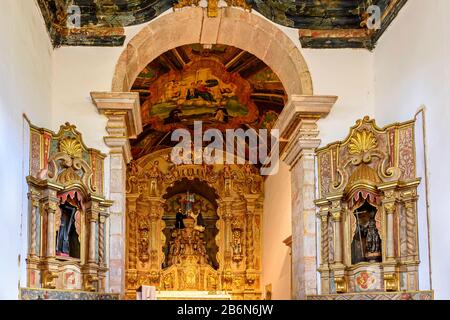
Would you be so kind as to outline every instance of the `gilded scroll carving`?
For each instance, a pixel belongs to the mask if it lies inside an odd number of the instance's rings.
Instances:
[[[232,243],[233,257],[233,261],[239,264],[243,259],[243,244],[242,237],[243,229],[241,219],[237,218],[235,218],[235,219],[232,223]]]
[[[137,257],[137,253],[136,249],[137,243],[136,239],[137,233],[137,216],[135,211],[130,211],[128,214],[129,221],[128,224],[129,229],[128,230],[128,237],[127,235],[128,243],[128,263],[129,269],[136,269]]]
[[[149,236],[150,238],[149,231],[150,231],[148,222],[146,220],[142,220],[139,222],[138,235],[138,246],[139,260],[142,262],[148,262],[150,257],[149,252]]]
[[[218,16],[219,8],[219,0],[207,0],[207,11],[208,17],[213,18]],[[178,0],[173,6],[174,10],[176,9],[180,9],[184,7],[195,6],[200,6],[200,0]],[[226,4],[229,6],[239,7],[245,10],[251,11],[253,6],[247,4],[246,0],[225,0]]]
[[[408,128],[399,131],[399,146],[401,147],[401,151],[399,153],[399,166],[401,170],[403,179],[413,179],[415,176],[415,163],[414,146],[412,142],[414,141],[414,132],[413,128]]]

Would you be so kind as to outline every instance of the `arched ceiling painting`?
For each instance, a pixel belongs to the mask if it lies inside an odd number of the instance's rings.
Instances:
[[[227,129],[246,128],[272,128],[286,101],[286,94],[282,84],[276,74],[263,62],[251,54],[234,47],[223,45],[204,46],[199,44],[195,44],[175,48],[165,53],[152,62],[140,73],[131,90],[140,94],[141,104],[141,115],[145,131],[132,143],[132,152],[135,159],[160,149],[172,146],[176,143],[171,141],[171,132],[179,127],[193,130],[194,121],[201,120],[203,124],[203,129],[216,128],[223,132]]]
[[[269,19],[281,25],[297,28],[302,47],[319,48],[362,48],[373,49],[377,41],[408,0],[246,0],[246,4]],[[125,38],[123,27],[144,23],[152,20],[181,1],[169,0],[38,0],[41,10],[54,45],[119,46],[123,45]],[[381,28],[377,30],[368,30],[366,22],[368,17],[365,10],[371,5],[378,5],[381,11]],[[67,28],[67,20],[71,5],[79,6],[81,13],[81,28]],[[241,1],[225,1],[231,4]],[[197,1],[182,1],[189,3]]]

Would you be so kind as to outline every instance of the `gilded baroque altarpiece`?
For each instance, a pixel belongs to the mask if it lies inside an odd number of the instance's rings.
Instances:
[[[104,198],[104,161],[105,155],[97,150],[88,148],[84,145],[81,135],[74,126],[67,123],[60,128],[58,134],[46,129],[30,126],[30,172],[27,178],[29,189],[29,249],[27,259],[27,287],[41,289],[48,294],[47,290],[98,292],[105,292],[107,267],[106,254],[106,232],[105,223],[108,216],[108,209],[113,203]]]
[[[321,221],[321,261],[319,270],[321,275],[322,295],[343,294],[369,294],[377,292],[393,293],[401,291],[418,292],[418,282],[419,251],[418,244],[417,189],[421,181],[416,175],[414,121],[393,124],[381,129],[375,125],[375,121],[366,117],[357,121],[346,139],[317,150],[320,198],[316,201]]]
[[[261,253],[261,238],[263,203],[263,179],[252,165],[174,165],[170,160],[171,149],[164,149],[141,158],[131,163],[127,173],[126,218],[126,298],[136,299],[136,290],[143,285],[155,286],[159,291],[198,291],[229,292],[234,299],[260,299]],[[218,249],[215,255],[216,265],[212,264],[206,255],[201,227],[196,226],[191,218],[184,218],[184,229],[177,229],[171,225],[167,225],[163,218],[168,208],[167,192],[181,181],[186,181],[190,184],[202,184],[211,189],[216,195],[218,220],[216,222],[217,233],[214,239]],[[170,233],[172,238],[170,250],[164,250]],[[163,233],[168,227],[170,232]]]

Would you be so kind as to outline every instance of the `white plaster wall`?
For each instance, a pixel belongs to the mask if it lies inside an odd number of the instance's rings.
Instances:
[[[282,242],[292,234],[291,219],[291,191],[290,184],[291,174],[287,165],[281,162],[277,175],[269,176],[265,182],[265,194],[263,218],[262,271],[262,289],[264,294],[266,285],[272,285],[272,299],[277,300],[285,300],[291,298],[291,262],[290,249]]]
[[[373,60],[373,54],[367,50],[361,49],[301,49],[311,73],[315,95],[334,95],[338,96],[338,100],[327,117],[318,121],[322,146],[335,141],[344,139],[348,135],[350,127],[354,125],[357,120],[367,116],[374,117],[374,100],[373,81],[374,77]]]
[[[27,249],[27,234],[28,222],[26,210],[27,206],[26,194],[27,188],[25,179],[28,169],[28,126],[23,117],[23,113],[37,126],[51,126],[51,88],[52,48],[45,28],[43,19],[35,1],[27,0],[2,0],[0,4],[0,28],[3,32],[0,44],[0,191],[1,196],[0,207],[0,299],[18,299],[18,286],[26,286],[25,260]]]
[[[350,127],[354,125],[356,120],[362,118],[367,115],[373,117],[374,115],[374,88],[373,84],[374,78],[374,64],[373,55],[370,51],[363,49],[315,49],[301,48],[298,31],[297,29],[276,25],[279,28],[285,32],[296,45],[305,59],[311,74],[313,85],[314,95],[334,95],[339,97],[331,112],[327,118],[319,121],[320,135],[323,145],[342,139],[347,135]]]
[[[426,125],[430,194],[429,200],[431,236],[431,259],[432,285],[437,299],[450,299],[450,254],[448,254],[450,246],[450,207],[447,194],[449,190],[450,172],[449,162],[450,156],[450,143],[448,137],[450,118],[450,23],[448,16],[450,9],[450,1],[446,0],[423,1],[419,0],[410,0],[381,39],[374,53],[375,87],[375,114],[379,123],[383,125],[393,122],[412,119],[421,105],[426,105]],[[421,267],[420,288],[429,288],[426,274],[426,257],[421,253]],[[422,222],[419,226],[420,240],[420,251],[426,249],[427,227]],[[423,162],[423,147],[419,138],[417,153],[419,168],[418,174],[424,177]],[[420,195],[420,221],[424,222],[425,198],[423,179]],[[421,117],[418,118],[418,138],[421,134]]]

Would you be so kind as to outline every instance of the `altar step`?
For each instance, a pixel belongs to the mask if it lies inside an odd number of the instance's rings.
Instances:
[[[434,291],[416,291],[410,292],[404,291],[402,292],[362,292],[358,293],[336,294],[315,295],[307,296],[307,300],[371,300],[434,300]]]
[[[90,292],[86,291],[62,290],[53,289],[31,288],[20,288],[20,293],[19,299],[22,300],[119,300],[119,294],[109,293]]]

